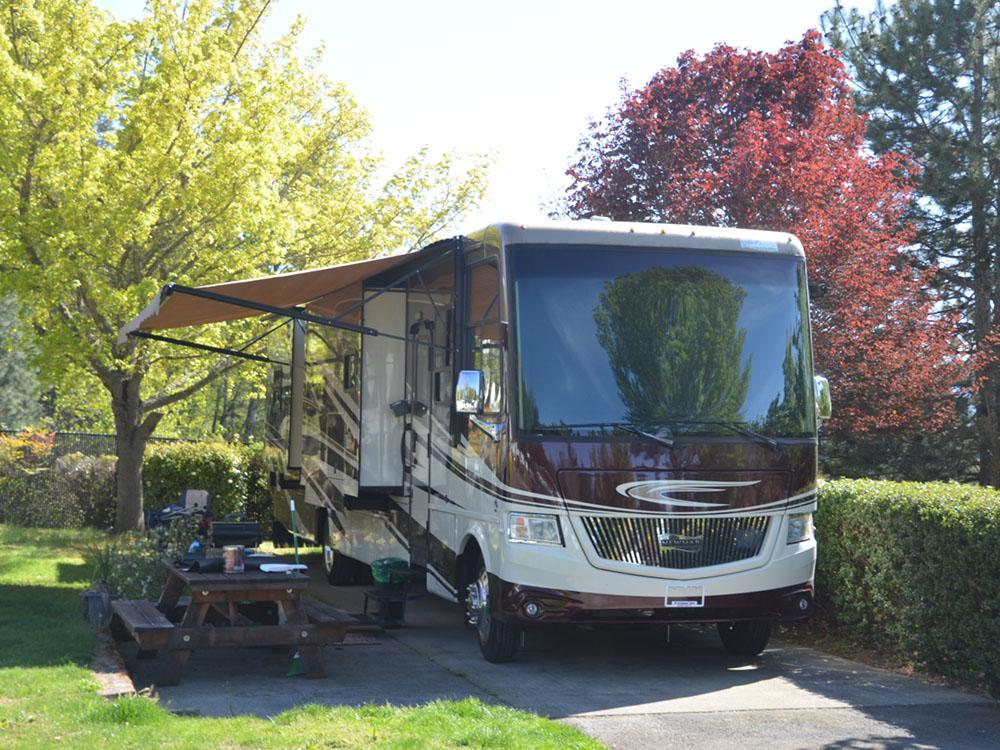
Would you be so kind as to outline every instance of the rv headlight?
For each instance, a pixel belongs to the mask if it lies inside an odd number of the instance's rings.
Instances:
[[[811,539],[813,534],[811,513],[801,513],[797,514],[792,514],[788,516],[787,536],[786,540],[787,544],[794,544]]]
[[[508,539],[512,542],[523,543],[547,544],[560,546],[563,544],[560,524],[557,515],[513,512],[509,514],[507,532]]]

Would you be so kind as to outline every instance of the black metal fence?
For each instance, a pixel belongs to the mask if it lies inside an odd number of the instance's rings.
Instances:
[[[111,433],[60,431],[54,433],[53,451],[50,458],[53,462],[60,457],[70,454],[77,453],[89,456],[115,455],[115,435]],[[154,437],[149,438],[149,443],[165,443],[178,442],[180,438]],[[23,433],[16,431],[0,431],[0,436],[6,436],[15,437]]]

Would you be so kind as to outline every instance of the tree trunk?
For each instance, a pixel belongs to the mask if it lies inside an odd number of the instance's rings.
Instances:
[[[246,417],[244,421],[243,432],[243,438],[244,442],[249,443],[253,440],[257,423],[259,406],[260,401],[256,398],[251,398],[248,403],[247,408]]]
[[[991,184],[988,172],[986,135],[984,124],[984,107],[986,103],[986,52],[984,19],[979,19],[970,52],[972,80],[970,110],[969,164],[968,175],[970,182],[970,248],[973,266],[973,301],[972,318],[976,350],[988,357],[983,371],[987,378],[977,394],[976,409],[976,421],[980,459],[979,482],[985,485],[1000,486],[1000,372],[1000,365],[991,360],[997,351],[990,341],[997,311],[992,308],[997,282],[992,273],[994,254],[988,231]]]
[[[142,468],[145,446],[161,415],[157,413],[144,416],[140,397],[141,375],[119,378],[112,392],[112,410],[115,418],[117,467],[116,472],[116,485],[117,501],[114,531],[118,533],[144,529],[142,483]]]

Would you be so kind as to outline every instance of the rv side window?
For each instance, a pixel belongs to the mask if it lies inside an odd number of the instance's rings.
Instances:
[[[491,262],[472,267],[468,272],[468,283],[469,297],[467,331],[470,344],[470,364],[473,369],[482,370],[484,377],[484,414],[500,414],[503,401],[503,383],[502,360],[499,318],[499,277],[497,267]]]

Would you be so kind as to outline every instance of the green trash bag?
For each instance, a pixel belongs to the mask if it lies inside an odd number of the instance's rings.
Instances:
[[[400,584],[405,582],[407,573],[409,569],[409,564],[406,560],[396,557],[380,558],[372,562],[371,567],[373,579],[377,584],[388,585]]]

